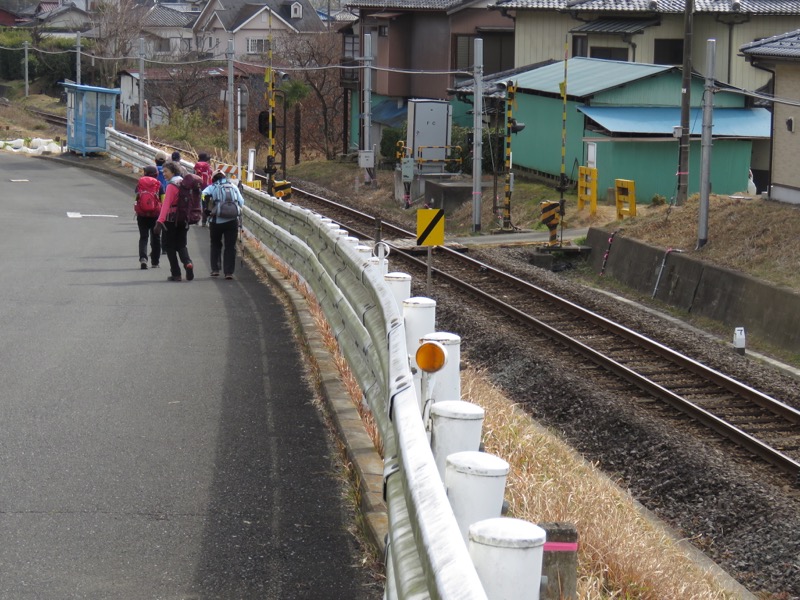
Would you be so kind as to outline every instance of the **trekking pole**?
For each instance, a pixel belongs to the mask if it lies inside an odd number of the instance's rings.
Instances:
[[[241,221],[240,220],[238,224],[237,243],[239,247],[240,263],[240,268],[243,268],[243,244],[242,231],[243,227]]]

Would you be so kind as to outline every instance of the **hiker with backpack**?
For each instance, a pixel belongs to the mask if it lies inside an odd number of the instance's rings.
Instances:
[[[207,207],[205,211],[210,223],[210,251],[211,277],[218,277],[222,266],[225,279],[232,280],[235,268],[236,256],[236,243],[241,225],[241,216],[244,199],[238,187],[228,181],[224,173],[218,171],[212,178],[212,184],[203,190],[203,196]],[[222,257],[222,265],[219,264]]]
[[[207,188],[212,182],[212,170],[209,161],[209,154],[202,152],[198,154],[198,160],[194,166],[194,173],[201,178],[203,189]],[[208,208],[205,203],[205,196],[204,198],[204,210],[202,218],[202,227],[208,227],[206,209]]]
[[[167,156],[165,152],[161,151],[158,151],[155,156],[154,160],[158,173],[157,179],[158,179],[162,186],[161,193],[161,199],[163,202],[163,195],[166,191],[167,181],[163,173],[163,166],[167,160]]]
[[[180,175],[180,167],[177,163],[171,161],[164,163],[163,170],[168,182],[160,214],[155,228],[162,233],[162,243],[170,264],[171,274],[167,281],[182,281],[181,262],[185,270],[187,280],[191,281],[194,277],[193,265],[187,249],[187,234],[189,226],[199,222],[202,212],[200,178],[193,174]]]
[[[161,185],[158,179],[158,169],[153,165],[144,166],[143,175],[138,181],[136,188],[136,201],[134,206],[139,232],[139,256],[140,268],[145,271],[148,267],[147,252],[148,241],[150,242],[151,250],[150,259],[152,268],[158,268],[161,254],[161,237],[154,229],[161,210],[161,196],[162,192]]]

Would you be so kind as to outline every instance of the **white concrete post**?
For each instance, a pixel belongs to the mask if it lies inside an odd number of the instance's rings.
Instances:
[[[359,255],[366,263],[372,254],[372,248],[366,245],[358,244],[356,248]]]
[[[398,272],[384,274],[384,279],[393,295],[397,304],[399,310],[403,310],[403,302],[407,299],[411,297],[411,286],[412,278],[409,274]]]
[[[348,243],[354,248],[358,247],[360,242],[358,238],[353,236],[348,235],[344,238],[347,243]]]
[[[507,462],[496,456],[486,453],[474,451],[465,451],[452,454],[446,457],[445,486],[447,495],[463,538],[466,544],[469,526],[475,522],[501,516],[504,492],[509,466]]]
[[[425,335],[420,341],[420,345],[425,342],[432,341],[441,344],[447,352],[447,363],[435,376],[432,388],[428,390],[428,395],[433,403],[445,400],[461,400],[460,373],[460,349],[461,337],[455,334],[446,332],[432,332]],[[422,399],[424,405],[428,398]]]
[[[416,352],[420,345],[420,340],[426,335],[435,331],[435,315],[436,301],[431,299],[422,297],[411,297],[402,302],[402,312],[405,324],[406,346],[409,356],[409,363],[412,369],[414,382],[421,409],[424,401],[421,396],[421,372],[416,362]]]
[[[443,482],[445,477],[446,460],[449,455],[464,451],[478,451],[480,446],[482,427],[485,412],[483,408],[473,403],[457,400],[436,402],[431,408],[431,446],[438,471]]]
[[[492,518],[472,524],[469,528],[468,550],[472,559],[488,600],[539,600],[540,594],[543,555],[546,533],[542,528],[526,521],[510,518]]]

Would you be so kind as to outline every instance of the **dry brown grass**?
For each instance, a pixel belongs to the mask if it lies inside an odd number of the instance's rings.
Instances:
[[[580,600],[602,600],[610,598],[624,598],[646,600],[723,600],[732,598],[682,552],[676,542],[645,519],[627,494],[583,460],[555,436],[540,427],[502,395],[482,374],[472,369],[462,372],[462,395],[485,408],[484,439],[487,451],[504,458],[511,465],[506,492],[512,515],[533,522],[570,522],[577,526],[580,540],[578,586]],[[341,352],[329,326],[313,294],[289,268],[261,252],[308,302],[310,310],[339,371],[340,377],[362,418],[365,428],[380,452],[381,442],[373,417],[363,404],[361,391]]]
[[[709,201],[708,222],[708,243],[697,251],[698,229],[700,205],[699,198],[696,194],[680,207],[641,207],[637,217],[608,225],[623,235],[665,248],[680,249],[691,256],[742,272],[766,281],[800,291],[800,271],[797,267],[798,241],[800,237],[800,207],[756,198],[738,199],[725,196],[712,196]]]
[[[484,441],[487,451],[501,457],[510,464],[506,493],[512,516],[534,522],[567,522],[575,524],[579,533],[579,597],[583,600],[622,598],[645,600],[721,600],[735,597],[721,589],[717,583],[685,554],[671,537],[644,517],[630,496],[583,459],[559,439],[534,423],[529,416],[503,396],[480,372],[470,368],[462,372],[462,396],[485,408]]]

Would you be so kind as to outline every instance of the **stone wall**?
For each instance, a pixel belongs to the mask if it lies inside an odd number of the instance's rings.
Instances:
[[[738,272],[714,266],[667,249],[654,247],[625,237],[615,236],[609,250],[611,231],[591,228],[588,234],[586,244],[592,248],[590,263],[597,273],[601,273],[605,252],[609,252],[603,276],[612,277],[627,286],[679,309],[717,321],[729,327],[732,335],[734,327],[744,327],[746,332],[754,334],[777,346],[795,351],[800,343],[800,295],[789,290],[777,287]]]

